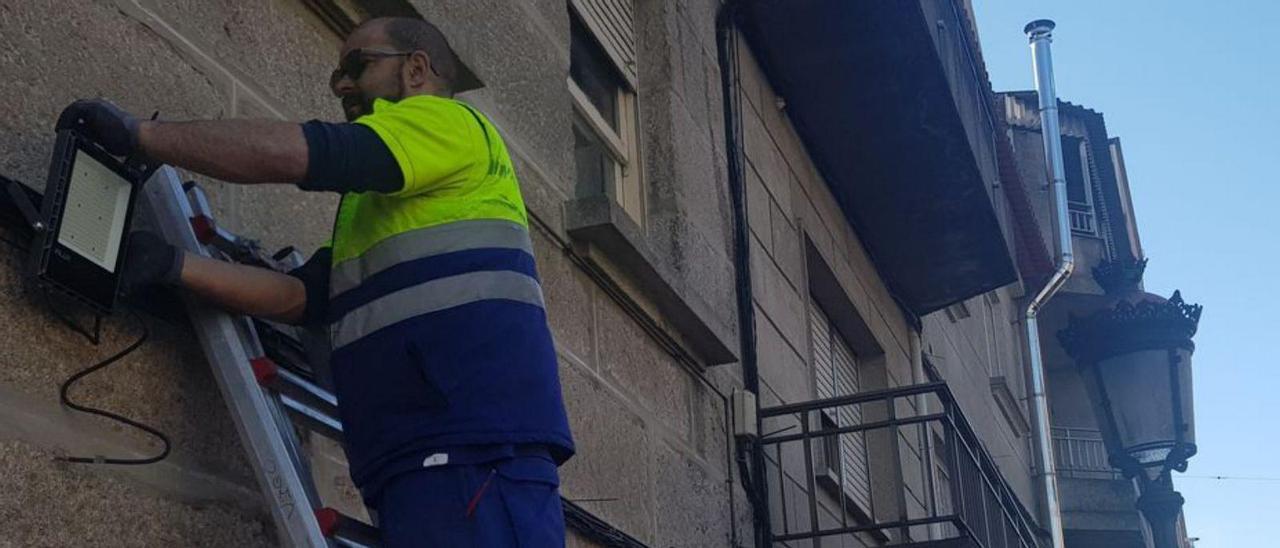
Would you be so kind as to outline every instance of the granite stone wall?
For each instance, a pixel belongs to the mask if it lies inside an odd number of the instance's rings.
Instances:
[[[509,145],[530,211],[536,254],[561,362],[562,385],[580,451],[562,470],[564,494],[622,531],[653,546],[727,546],[735,535],[750,542],[750,515],[732,465],[725,396],[739,383],[736,365],[711,368],[686,345],[687,338],[629,272],[610,267],[609,256],[588,260],[565,229],[563,210],[572,190],[567,4],[559,1],[444,1],[410,3],[447,33],[459,56],[486,86],[460,96],[490,116]],[[151,341],[113,369],[84,381],[75,397],[155,425],[173,437],[175,454],[161,464],[143,467],[71,466],[52,460],[58,454],[146,454],[159,446],[143,434],[67,411],[57,403],[58,383],[72,372],[131,342],[140,327],[124,314],[107,320],[101,345],[91,345],[62,326],[18,274],[21,254],[0,248],[0,458],[1,475],[0,546],[96,544],[109,537],[127,545],[271,545],[275,537],[233,425],[189,327],[147,318]],[[9,99],[0,109],[0,172],[41,189],[53,139],[51,125],[62,107],[79,97],[107,97],[137,114],[159,110],[163,119],[261,117],[294,120],[341,118],[326,83],[342,39],[300,0],[231,1],[87,0],[78,2],[1,0],[0,13],[0,88]],[[685,296],[719,304],[701,309],[705,322],[724,326],[718,336],[736,336],[729,217],[714,42],[715,2],[638,2],[639,88],[644,166],[650,204],[642,235],[661,271]],[[326,240],[337,199],[284,186],[238,187],[191,175],[207,189],[223,226],[260,239],[269,250],[291,244],[309,251]],[[319,437],[308,440],[320,492],[327,503],[363,517],[340,447]],[[570,545],[592,545],[575,534]]]
[[[716,0],[635,1],[639,138],[646,216],[628,236],[670,293],[659,293],[622,256],[571,236],[565,220],[574,199],[572,104],[568,90],[569,12],[564,0],[415,0],[406,3],[439,26],[484,87],[459,96],[490,116],[509,146],[529,210],[537,261],[560,360],[560,377],[579,453],[562,468],[562,493],[619,530],[652,546],[750,546],[752,516],[734,464],[726,397],[743,383],[738,364],[711,365],[698,338],[708,333],[735,355],[738,350],[730,205],[715,34]],[[272,545],[275,536],[232,423],[189,327],[146,318],[152,340],[114,369],[86,380],[75,396],[157,426],[174,438],[174,455],[159,465],[128,468],[64,465],[51,459],[57,454],[147,454],[158,446],[145,435],[69,412],[57,403],[59,381],[131,341],[140,327],[125,315],[107,320],[102,343],[95,347],[62,326],[16,272],[21,255],[0,245],[0,471],[0,546],[96,544],[108,537],[127,545]],[[0,172],[42,188],[57,113],[74,98],[103,96],[138,114],[158,110],[165,119],[258,117],[296,120],[341,118],[326,83],[342,39],[300,0],[81,0],[0,0]],[[1003,374],[1016,400],[1023,382],[1013,288],[971,301],[969,319],[925,318],[923,341],[897,306],[792,127],[783,105],[745,47],[741,49],[747,197],[763,406],[814,398],[808,314],[814,264],[830,270],[848,307],[870,333],[863,389],[901,386],[923,381],[922,355],[940,369],[1019,493],[1029,498],[1025,443],[996,406],[990,378]],[[269,250],[290,244],[309,251],[326,240],[337,199],[281,186],[237,187],[192,175],[207,188],[223,225],[261,239]],[[872,476],[877,516],[921,515],[926,501],[920,439],[905,432],[871,442],[879,458]],[[339,445],[316,437],[309,442],[321,497],[349,513],[364,515]],[[775,461],[786,480],[770,487],[797,497],[807,484],[802,471]],[[690,318],[672,317],[671,299],[681,300],[705,332],[689,332]],[[835,519],[833,501],[825,500],[822,520]],[[850,541],[871,546],[880,540],[865,535]],[[574,534],[570,546],[594,545]]]

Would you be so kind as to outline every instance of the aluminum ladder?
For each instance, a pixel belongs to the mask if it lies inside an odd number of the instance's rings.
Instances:
[[[376,528],[322,506],[311,475],[309,461],[298,441],[296,424],[341,442],[342,430],[335,395],[321,386],[327,382],[327,364],[312,369],[314,352],[308,352],[308,336],[296,328],[235,315],[211,307],[189,295],[183,296],[187,311],[229,409],[277,527],[281,545],[303,547],[371,547],[380,545]],[[174,169],[164,165],[143,187],[152,227],[169,242],[194,254],[286,271],[302,264],[302,256],[290,247],[268,258],[252,241],[234,235],[218,227],[202,190],[193,183],[183,183]]]

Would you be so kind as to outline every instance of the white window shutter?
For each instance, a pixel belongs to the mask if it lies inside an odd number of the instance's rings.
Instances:
[[[816,301],[810,299],[810,326],[816,397],[822,399],[859,393],[861,389],[855,355],[841,337]],[[820,454],[822,466],[839,475],[840,489],[867,512],[871,510],[870,482],[865,432],[838,435],[839,462],[826,462],[826,452]],[[822,410],[823,416],[839,428],[863,423],[861,405],[850,405]]]
[[[596,37],[606,52],[618,67],[619,71],[632,87],[636,88],[636,50],[634,24],[634,12],[632,0],[571,0],[571,3],[582,20]]]
[[[816,398],[821,399],[835,397],[835,376],[832,357],[831,339],[829,321],[826,316],[814,301],[810,301],[810,324],[812,343],[812,350],[816,382]],[[836,417],[832,416],[833,422]]]
[[[840,436],[840,444],[843,490],[865,509],[870,509],[870,489],[865,432],[857,432]],[[832,338],[833,360],[836,379],[836,388],[840,395],[849,395],[861,392],[856,362],[853,353],[843,341],[837,336]],[[863,422],[861,405],[839,406],[838,425],[842,427],[857,425]]]

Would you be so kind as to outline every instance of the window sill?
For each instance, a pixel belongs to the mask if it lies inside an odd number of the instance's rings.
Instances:
[[[678,281],[646,243],[643,231],[617,203],[606,195],[569,200],[565,208],[565,225],[567,233],[578,244],[585,244],[585,257],[597,264],[604,263],[615,265],[626,274],[657,307],[664,320],[688,342],[692,351],[710,365],[736,362],[738,358],[730,345],[737,335],[729,326],[715,321],[714,307],[692,288]]]

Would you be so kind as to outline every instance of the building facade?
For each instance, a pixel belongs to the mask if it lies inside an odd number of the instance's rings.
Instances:
[[[806,3],[629,0],[479,1],[441,0],[89,0],[0,2],[0,84],[11,99],[0,122],[0,173],[39,188],[52,147],[52,122],[62,107],[79,97],[106,96],[136,114],[159,110],[162,119],[215,118],[339,119],[340,111],[326,84],[343,38],[356,22],[377,15],[425,16],[443,30],[467,70],[462,99],[486,113],[503,134],[522,184],[578,454],[561,469],[572,546],[973,546],[1033,546],[1043,538],[1027,408],[1026,351],[1021,315],[1029,290],[1050,268],[1047,207],[1026,120],[1014,112],[1020,95],[996,96],[990,89],[967,3],[951,0],[886,3]],[[42,295],[19,277],[20,252],[0,250],[0,452],[0,546],[70,545],[117,539],[124,545],[273,545],[275,536],[235,431],[188,326],[145,317],[151,340],[122,363],[85,381],[73,396],[157,426],[173,439],[173,456],[146,467],[82,466],[54,462],[58,455],[147,455],[159,447],[147,436],[69,412],[57,402],[60,381],[132,341],[142,327],[126,315],[108,319],[96,347],[63,326]],[[308,251],[326,241],[337,199],[284,187],[240,187],[192,176],[209,191],[221,224],[274,250],[289,244]],[[313,470],[326,503],[366,519],[337,444],[312,436]],[[1126,186],[1115,208],[1090,201],[1098,255],[1117,242],[1141,255]],[[1063,397],[1054,397],[1054,427],[1087,430]],[[1122,170],[1119,147],[1104,135],[1101,146]],[[1076,279],[1067,291],[1089,293],[1088,280]]]
[[[1067,327],[1069,316],[1083,317],[1100,306],[1108,306],[1106,266],[1145,261],[1120,139],[1109,135],[1101,112],[1060,100],[1061,139],[1068,195],[1068,212],[1076,269],[1070,280],[1043,312],[1041,330],[1048,381],[1054,445],[1068,546],[1144,547],[1150,545],[1150,532],[1135,506],[1138,494],[1135,484],[1110,466],[1096,414],[1090,403],[1078,366],[1058,341],[1057,333]],[[1033,91],[1000,94],[1021,175],[1039,187],[1046,187],[1041,127],[1036,114],[1037,98]],[[1051,201],[1046,195],[1035,199],[1041,235],[1051,242]],[[1180,538],[1190,547],[1184,529]]]

